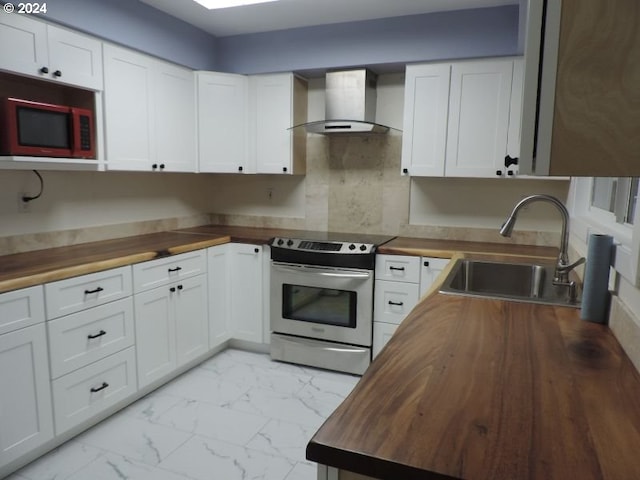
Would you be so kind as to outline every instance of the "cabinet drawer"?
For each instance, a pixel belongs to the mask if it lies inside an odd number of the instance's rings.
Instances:
[[[417,303],[419,296],[419,285],[411,283],[395,282],[376,280],[375,285],[374,308],[374,321],[387,323],[400,324]]]
[[[379,280],[389,280],[415,283],[419,283],[420,273],[420,257],[411,256],[389,255],[376,255],[376,262],[375,278]]]
[[[89,274],[49,283],[45,285],[46,308],[47,320],[55,318],[126,297],[132,294],[131,268],[128,266]]]
[[[6,333],[39,323],[44,321],[44,298],[42,286],[31,287],[0,294],[0,334]]]
[[[134,346],[64,376],[52,382],[56,436],[89,419],[104,410],[127,398],[136,391],[136,380]]]
[[[133,266],[134,290],[136,293],[158,287],[179,280],[197,275],[206,272],[206,250],[199,250],[165,258],[141,263]]]
[[[134,340],[133,301],[131,297],[70,315],[48,322],[51,375],[54,379],[133,345]]]

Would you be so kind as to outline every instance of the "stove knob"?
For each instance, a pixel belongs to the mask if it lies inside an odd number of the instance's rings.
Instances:
[[[354,250],[356,248],[355,244],[350,244],[348,248],[351,250]]]
[[[287,241],[287,246],[292,246],[294,242],[292,242],[294,241],[290,239],[288,240]]]
[[[284,242],[284,240],[282,239],[278,239],[277,241],[277,245],[279,245],[279,246],[283,244]]]
[[[360,250],[363,251],[365,251],[367,249],[366,244],[365,246],[364,244],[360,246]]]

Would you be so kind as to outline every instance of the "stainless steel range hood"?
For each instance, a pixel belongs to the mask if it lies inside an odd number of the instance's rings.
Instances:
[[[305,128],[308,133],[333,134],[346,134],[350,133],[367,134],[378,134],[388,132],[389,127],[375,123],[377,76],[365,68],[355,70],[327,72],[325,78],[326,82],[325,91],[325,120],[311,122],[291,127],[295,128]]]

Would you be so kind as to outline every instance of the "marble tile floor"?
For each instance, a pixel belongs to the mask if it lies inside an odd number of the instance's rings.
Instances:
[[[312,435],[357,383],[360,377],[270,361],[269,355],[230,349],[220,353],[8,477],[9,480],[316,480],[316,464],[305,460],[305,447]]]

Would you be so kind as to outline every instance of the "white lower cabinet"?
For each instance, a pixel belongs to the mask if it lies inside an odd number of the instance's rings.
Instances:
[[[171,311],[171,295],[168,287],[161,287],[135,295],[135,326],[138,385],[141,388],[158,379],[170,374],[177,366],[176,358],[175,327],[174,317]]]
[[[381,255],[376,255],[376,277],[374,295],[373,358],[375,358],[380,351],[392,336],[394,331],[418,302],[419,294],[420,266],[420,257],[399,255]]]
[[[208,324],[206,287],[207,283],[205,274],[135,295],[136,350],[137,354],[138,386],[142,388],[174,372],[177,368],[208,352]]]
[[[230,244],[224,244],[208,248],[207,253],[208,288],[209,324],[209,348],[214,349],[231,338],[229,312],[230,314],[229,258]]]
[[[56,432],[58,436],[128,397],[136,392],[136,376],[134,347],[129,348],[75,371],[52,382]]]
[[[54,435],[51,396],[48,367],[46,333],[44,322],[38,324],[0,335],[0,477],[4,477],[2,467],[52,439]],[[42,312],[41,321],[45,320]]]
[[[229,244],[231,248],[230,259],[230,291],[231,300],[230,321],[232,333],[232,338],[262,344],[263,336],[263,247],[258,245],[234,243]]]
[[[198,252],[198,258],[202,258],[202,269],[181,269],[193,256],[191,252],[164,259],[141,263],[134,266],[134,298],[136,351],[138,378],[138,387],[142,388],[172,373],[178,368],[207,353],[209,349],[209,326],[207,296],[207,277],[205,273],[195,274],[206,271],[205,252]],[[166,274],[169,270],[178,275],[188,271],[191,276],[180,278],[156,288],[139,291],[147,286],[165,282]],[[158,278],[154,279],[148,272],[155,272]]]
[[[374,299],[373,348],[374,359],[390,339],[400,324],[417,304],[419,300],[429,289],[437,277],[447,264],[450,259],[395,255],[380,255],[376,256],[376,275]]]
[[[447,258],[443,258],[421,257],[420,276],[420,298],[430,289],[437,278],[451,260]]]
[[[185,253],[116,269],[84,275],[25,289],[0,294],[0,477],[10,474],[23,458],[38,447],[56,444],[55,437],[73,430],[78,431],[106,412],[124,405],[142,388],[168,380],[184,367],[206,357],[212,349],[231,339],[261,344],[268,342],[268,301],[269,267],[268,246],[250,244],[231,243]]]
[[[380,322],[374,322],[373,327],[373,359],[379,354],[382,349],[388,342],[391,338],[399,326],[398,324],[392,324]]]
[[[177,367],[182,366],[207,353],[209,349],[209,329],[207,299],[207,277],[202,275],[182,281],[178,284],[175,301],[176,343]]]

